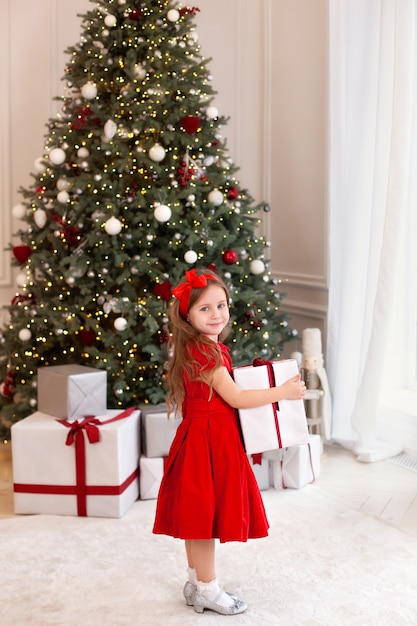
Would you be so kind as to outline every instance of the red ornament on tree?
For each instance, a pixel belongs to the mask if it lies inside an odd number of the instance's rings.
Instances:
[[[225,264],[230,265],[232,265],[236,263],[238,259],[238,255],[235,250],[228,249],[230,250],[227,250],[223,253],[222,258]]]
[[[133,21],[139,21],[142,17],[142,11],[138,9],[133,9],[129,14],[129,19]]]
[[[237,198],[239,194],[239,189],[236,187],[232,187],[228,190],[227,195],[228,199],[233,200]]]
[[[92,329],[83,329],[80,333],[80,338],[84,346],[88,347],[89,346],[93,345],[94,341],[95,341],[96,335],[95,331]]]
[[[192,135],[199,129],[201,125],[201,121],[199,117],[188,115],[190,116],[183,117],[181,120],[181,125],[183,129],[188,133],[186,134]]]
[[[153,288],[152,290],[154,294],[154,295],[158,296],[164,301],[169,301],[171,297],[172,284],[168,281],[164,281],[166,282],[156,284]]]
[[[13,253],[16,259],[20,264],[24,264],[30,257],[32,253],[32,249],[29,246],[25,245],[18,245],[13,248]]]

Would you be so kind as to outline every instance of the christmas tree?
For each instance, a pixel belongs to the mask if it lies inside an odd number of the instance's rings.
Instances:
[[[164,402],[169,330],[167,310],[172,288],[191,267],[209,267],[225,278],[232,295],[232,326],[228,341],[235,365],[250,363],[255,357],[278,358],[285,342],[296,336],[280,306],[282,295],[268,268],[267,241],[257,233],[263,211],[270,210],[266,203],[256,204],[248,191],[240,185],[220,129],[228,122],[213,105],[215,93],[206,60],[201,54],[194,20],[199,8],[183,6],[172,0],[94,0],[95,7],[82,16],[81,41],[66,51],[69,56],[59,114],[48,123],[42,156],[35,162],[32,186],[21,190],[22,202],[13,208],[13,214],[23,225],[10,247],[12,264],[19,266],[17,277],[18,291],[9,307],[10,323],[2,332],[0,351],[1,410],[3,430],[37,408],[37,367],[73,362],[108,370],[108,408]]]

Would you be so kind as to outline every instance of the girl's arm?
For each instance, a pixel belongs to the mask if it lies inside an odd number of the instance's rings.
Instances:
[[[288,380],[280,386],[266,389],[259,389],[243,390],[238,387],[231,377],[226,367],[222,366],[213,372],[212,387],[222,398],[226,402],[236,409],[251,408],[265,405],[286,399],[291,400],[302,399],[305,394],[305,384],[301,379],[299,374]]]

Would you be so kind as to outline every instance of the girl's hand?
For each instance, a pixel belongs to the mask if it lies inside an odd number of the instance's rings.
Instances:
[[[305,395],[306,389],[305,382],[301,380],[300,373],[294,377],[288,380],[280,386],[282,393],[282,399],[293,400],[303,399]]]

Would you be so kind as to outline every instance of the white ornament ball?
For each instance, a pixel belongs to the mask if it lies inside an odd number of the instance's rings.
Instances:
[[[112,119],[108,119],[110,120],[107,120],[104,126],[104,136],[107,141],[109,141],[113,138],[117,131],[117,124]]]
[[[145,78],[147,74],[146,70],[142,64],[136,64],[134,67],[134,75],[136,79],[141,81]]]
[[[122,225],[121,221],[113,216],[112,217],[108,219],[105,223],[105,229],[108,235],[116,235],[120,233],[122,229]]]
[[[77,152],[77,156],[81,159],[84,159],[88,157],[90,153],[89,154],[89,150],[85,147],[81,147]]]
[[[217,189],[213,189],[208,195],[208,201],[215,206],[219,206],[223,203],[224,199],[222,192]]]
[[[171,22],[176,22],[179,20],[180,16],[180,15],[179,11],[175,9],[172,9],[168,11],[167,15],[167,19]]]
[[[81,93],[84,98],[88,100],[92,100],[96,97],[98,92],[97,87],[93,82],[89,81],[83,85],[81,89]]]
[[[257,275],[262,274],[265,270],[265,264],[260,260],[253,260],[250,264],[250,270],[252,274]]]
[[[58,180],[56,185],[58,190],[60,191],[69,189],[71,185],[70,181],[67,180],[69,179],[63,178],[58,179]]]
[[[206,117],[209,119],[214,119],[218,117],[218,110],[217,108],[213,106],[209,106],[206,110]]]
[[[151,160],[155,162],[161,162],[165,157],[166,152],[164,148],[158,143],[156,143],[150,148],[148,153]]]
[[[56,165],[60,165],[65,162],[66,156],[65,151],[61,148],[55,148],[50,151],[49,158],[52,164]]]
[[[34,219],[36,226],[41,229],[45,226],[47,219],[47,214],[45,210],[41,209],[37,209],[34,213]]]
[[[44,173],[46,171],[46,167],[44,163],[43,157],[40,157],[35,160],[34,165],[35,171],[40,174]]]
[[[126,319],[122,317],[119,317],[115,319],[114,324],[114,328],[119,331],[123,331],[126,329],[128,324]]]
[[[63,190],[64,191],[60,191],[57,195],[57,198],[58,202],[65,204],[66,203],[69,201],[69,195],[67,191]]]
[[[27,341],[31,339],[32,335],[31,331],[27,328],[24,328],[20,330],[18,334],[20,340],[23,341]]]
[[[107,14],[104,20],[105,25],[109,28],[113,28],[117,24],[117,20],[115,16],[110,14],[108,16]]]
[[[159,204],[154,210],[154,215],[155,219],[159,222],[166,222],[171,218],[172,212],[169,206],[163,204]]]
[[[16,276],[16,283],[18,287],[23,287],[27,284],[28,280],[27,274],[23,272],[19,272]]]
[[[197,253],[191,249],[184,254],[184,258],[185,262],[189,264],[193,264],[197,261],[198,257]]]
[[[12,216],[17,219],[23,219],[26,214],[26,207],[22,204],[19,203],[12,208]]]

